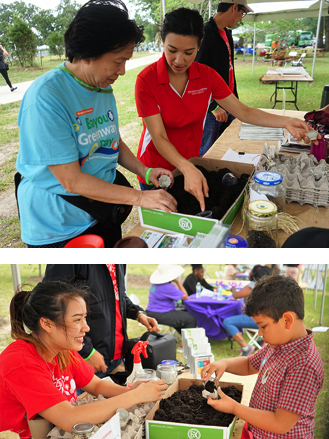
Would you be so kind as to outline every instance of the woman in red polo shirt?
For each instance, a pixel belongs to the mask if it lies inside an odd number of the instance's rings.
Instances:
[[[185,177],[185,190],[193,194],[200,203],[201,211],[205,209],[204,197],[208,195],[208,186],[203,174],[187,160],[192,157],[198,157],[202,138],[204,124],[209,104],[213,99],[226,110],[242,121],[250,124],[273,127],[284,127],[299,140],[303,138],[308,141],[306,134],[311,129],[305,122],[294,118],[273,115],[247,106],[235,97],[219,74],[209,67],[194,61],[204,35],[204,22],[198,11],[185,8],[180,8],[166,14],[161,30],[164,53],[160,60],[148,66],[138,75],[135,88],[136,104],[139,116],[143,118],[143,130],[138,149],[138,158],[149,168],[160,166],[170,170],[178,168]],[[142,178],[138,177],[142,190],[152,188]]]
[[[163,380],[135,384],[129,389],[101,379],[94,374],[94,370],[78,353],[82,348],[85,335],[89,330],[86,320],[89,292],[85,289],[80,288],[59,281],[41,282],[31,291],[24,291],[16,293],[10,304],[11,328],[11,335],[14,340],[0,355],[0,431],[10,430],[19,434],[21,438],[31,438],[27,419],[32,419],[38,414],[62,429],[69,432],[76,423],[89,422],[96,424],[103,423],[112,417],[118,408],[127,409],[138,403],[155,401],[161,399],[167,386]],[[81,388],[93,395],[104,395],[106,399],[78,406],[71,405],[77,401],[76,388]]]

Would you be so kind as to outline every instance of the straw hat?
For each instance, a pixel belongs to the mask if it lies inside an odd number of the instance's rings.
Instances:
[[[150,277],[150,282],[153,284],[162,284],[167,283],[175,279],[185,272],[184,268],[179,265],[167,264],[160,264],[156,270],[154,271]]]

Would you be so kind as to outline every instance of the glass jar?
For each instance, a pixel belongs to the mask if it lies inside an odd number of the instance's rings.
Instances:
[[[137,381],[147,381],[158,380],[156,373],[156,371],[152,369],[143,369],[143,370],[136,372],[135,376],[132,382],[132,384],[136,382]]]
[[[270,201],[276,204],[278,212],[285,212],[286,195],[286,191],[282,183],[283,179],[282,175],[276,172],[270,171],[260,171],[255,174],[254,180],[251,184],[250,188],[254,191],[261,195],[264,195]]]
[[[159,364],[157,367],[157,377],[165,381],[167,385],[171,385],[176,380],[177,376],[177,371],[176,366],[175,366],[171,364]]]
[[[85,423],[81,423],[75,424],[72,428],[72,433],[74,438],[77,439],[85,439],[91,436],[94,432],[94,424],[86,422]]]
[[[256,200],[249,203],[249,204],[246,216],[246,220],[247,240],[249,248],[276,248],[278,245],[278,224],[277,207],[273,202],[265,200]]]

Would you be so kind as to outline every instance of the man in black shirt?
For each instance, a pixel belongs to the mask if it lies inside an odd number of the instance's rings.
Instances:
[[[183,285],[187,292],[189,296],[196,293],[196,285],[199,281],[201,285],[201,286],[212,291],[213,291],[213,287],[207,283],[205,279],[204,278],[204,269],[202,265],[200,264],[192,264],[192,273],[187,276],[183,284]]]
[[[238,97],[234,72],[234,47],[231,30],[227,28],[232,28],[249,12],[254,12],[248,5],[246,0],[220,0],[218,6],[216,15],[209,20],[205,25],[205,35],[195,60],[200,63],[205,64],[217,71],[222,77],[236,97]],[[234,116],[219,107],[215,101],[211,101],[205,121],[204,131],[199,155],[202,157],[234,119]]]

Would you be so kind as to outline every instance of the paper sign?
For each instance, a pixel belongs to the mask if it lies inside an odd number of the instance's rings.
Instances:
[[[226,152],[222,158],[222,160],[230,161],[234,162],[250,164],[257,165],[260,158],[261,158],[261,154],[248,154],[246,153],[242,155],[240,155],[236,152],[229,148]]]
[[[92,439],[120,439],[121,437],[120,421],[120,417],[119,413],[116,414],[100,428],[92,437]]]

